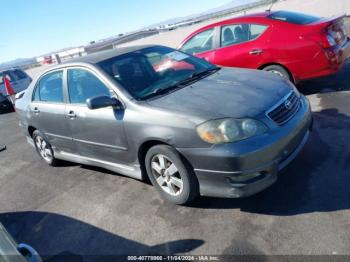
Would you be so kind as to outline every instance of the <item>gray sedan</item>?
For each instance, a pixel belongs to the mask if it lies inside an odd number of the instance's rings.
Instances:
[[[20,123],[29,141],[48,164],[55,165],[59,159],[90,165],[99,166],[140,180],[148,178],[164,198],[176,204],[186,204],[198,195],[235,198],[252,195],[265,189],[276,181],[278,171],[294,159],[307,140],[312,121],[309,103],[290,82],[270,73],[243,69],[219,68],[203,60],[164,46],[139,46],[106,51],[83,57],[50,69],[37,78],[25,92],[17,95],[16,108],[20,118]]]

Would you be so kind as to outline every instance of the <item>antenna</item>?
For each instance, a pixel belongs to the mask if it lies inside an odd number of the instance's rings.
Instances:
[[[268,12],[270,13],[272,9],[272,8],[274,5],[278,0],[272,0],[271,3],[271,4],[267,10],[265,11]]]

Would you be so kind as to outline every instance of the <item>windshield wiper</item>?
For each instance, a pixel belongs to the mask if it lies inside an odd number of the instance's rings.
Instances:
[[[199,72],[195,72],[190,75],[188,79],[192,79],[201,77],[215,72],[221,69],[220,67],[213,67]]]
[[[165,94],[171,92],[169,91],[174,91],[185,86],[184,85],[181,80],[180,82],[166,87],[161,88],[157,88],[154,90],[148,95],[144,98],[149,98],[155,96]]]
[[[165,94],[170,92],[171,91],[172,92],[179,89],[180,88],[182,88],[196,80],[204,76],[217,71],[221,69],[220,67],[215,67],[208,69],[195,73],[192,74],[187,78],[172,85],[166,87],[158,88],[157,88],[154,90],[149,94],[147,96],[143,97],[143,99],[147,99],[152,97]]]

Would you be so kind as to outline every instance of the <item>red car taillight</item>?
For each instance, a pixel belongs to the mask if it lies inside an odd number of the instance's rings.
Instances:
[[[331,47],[337,45],[337,42],[334,36],[332,35],[334,34],[329,33],[328,35],[327,33],[326,39],[327,37],[328,45]]]
[[[327,49],[333,47],[342,43],[346,38],[344,23],[342,17],[338,17],[340,18],[333,19],[319,24],[314,25],[313,28],[314,31],[307,37],[311,40],[320,44],[322,48]]]

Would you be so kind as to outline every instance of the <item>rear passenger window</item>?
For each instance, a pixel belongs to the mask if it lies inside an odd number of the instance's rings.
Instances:
[[[33,98],[34,101],[39,101],[57,103],[62,103],[64,102],[63,93],[63,71],[56,71],[51,73],[50,73],[41,78],[35,90],[35,92]]]
[[[108,87],[92,73],[86,70],[82,69],[68,69],[68,87],[69,93],[70,103],[75,104],[85,104],[87,99],[98,96],[111,96],[111,94]]]
[[[317,21],[321,19],[318,17],[313,16],[301,13],[285,11],[276,11],[278,12],[273,12],[271,15],[267,16],[271,19],[283,21],[296,24],[304,25],[312,23]]]
[[[211,50],[214,48],[214,28],[207,30],[200,33],[194,36],[189,40],[182,46],[181,51],[188,53],[193,55],[194,54],[203,52]]]
[[[268,26],[264,25],[252,24],[232,24],[234,25],[229,25],[221,27],[221,47],[232,46],[230,45],[238,44],[253,40],[257,38],[262,34],[264,33]]]
[[[263,25],[251,24],[250,27],[250,40],[253,40],[259,37],[267,28],[267,26]]]

